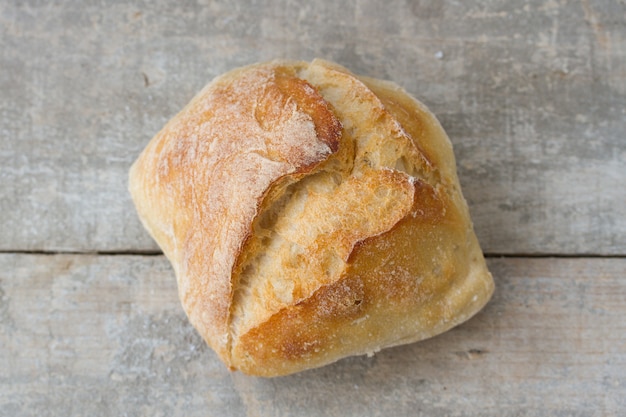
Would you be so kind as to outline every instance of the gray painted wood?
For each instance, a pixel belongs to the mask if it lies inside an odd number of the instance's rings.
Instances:
[[[622,0],[442,1],[406,0],[342,2],[323,1],[171,1],[63,0],[54,2],[26,1],[0,2],[0,253],[0,305],[0,416],[243,416],[594,416],[619,416],[626,408],[626,191],[626,5]],[[434,110],[454,143],[460,177],[484,251],[517,256],[487,260],[498,285],[492,302],[470,322],[431,340],[384,351],[371,358],[349,358],[331,366],[288,377],[268,380],[228,372],[188,324],[178,302],[172,271],[163,256],[33,255],[21,251],[122,252],[139,253],[158,249],[140,225],[126,191],[127,169],[148,141],[211,78],[234,67],[273,58],[311,59],[317,56],[339,62],[357,73],[394,80]],[[572,258],[531,258],[528,254],[562,254]],[[610,258],[575,258],[588,255],[618,255]]]
[[[111,0],[41,2],[32,0],[0,3],[0,251],[149,251],[158,249],[139,225],[126,190],[126,170],[149,139],[212,77],[236,66],[281,57],[309,59],[318,56],[339,62],[359,73],[394,80],[427,104],[437,114],[454,142],[461,180],[484,251],[491,253],[626,254],[626,77],[626,6],[620,1],[501,0],[456,2],[407,0],[342,2],[282,0],[270,4],[251,1],[124,2]]]
[[[486,308],[469,322],[431,340],[382,351],[371,358],[357,356],[320,369],[277,379],[259,379],[227,371],[189,325],[179,305],[172,270],[162,256],[26,255],[6,253],[0,259],[0,416],[244,416],[498,416],[619,416],[626,408],[626,306],[625,259],[491,258],[488,263],[497,283],[496,293]]]

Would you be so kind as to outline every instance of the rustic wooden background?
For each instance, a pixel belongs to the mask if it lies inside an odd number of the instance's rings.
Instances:
[[[438,1],[434,0],[283,1],[215,1],[17,0],[0,2],[0,416],[499,416],[622,416],[626,411],[626,6],[625,0]],[[186,321],[178,302],[172,270],[138,221],[126,190],[127,169],[150,138],[211,78],[234,67],[271,58],[314,58],[332,59],[361,74],[394,80],[427,104],[440,119],[454,143],[460,179],[497,288],[492,302],[472,320],[445,334],[427,341],[384,351],[371,358],[350,358],[328,367],[278,379],[258,379],[226,371]]]

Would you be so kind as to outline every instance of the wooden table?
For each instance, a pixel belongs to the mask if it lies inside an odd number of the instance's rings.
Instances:
[[[32,1],[0,2],[0,416],[500,416],[617,416],[626,413],[626,6],[623,0],[451,1],[400,0],[318,1],[180,1],[127,2],[108,0]],[[188,324],[177,299],[172,269],[139,223],[126,190],[127,169],[151,137],[211,78],[236,66],[274,58],[311,59],[318,56],[339,62],[357,73],[394,80],[423,101],[439,117],[454,144],[461,183],[498,289],[489,305],[473,319],[447,333],[424,342],[382,351],[372,358],[354,357],[324,368],[278,379],[258,379],[227,371]]]

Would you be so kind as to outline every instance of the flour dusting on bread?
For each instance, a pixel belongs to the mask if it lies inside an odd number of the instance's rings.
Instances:
[[[191,322],[230,368],[261,376],[283,375],[327,364],[349,355],[368,354],[382,348],[432,337],[470,318],[489,300],[494,284],[485,264],[458,181],[451,144],[438,122],[425,107],[393,83],[356,76],[344,68],[320,59],[312,62],[276,61],[233,70],[210,83],[151,141],[131,169],[129,187],[141,220],[174,265],[181,301]]]

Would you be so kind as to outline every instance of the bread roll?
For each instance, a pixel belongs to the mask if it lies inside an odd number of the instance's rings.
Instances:
[[[129,187],[140,218],[174,267],[181,302],[192,324],[230,369],[264,377],[284,375],[328,364],[350,355],[371,354],[383,348],[417,341],[439,334],[470,318],[484,306],[495,288],[475,235],[457,177],[452,146],[439,123],[428,110],[394,83],[358,76],[333,63],[317,60],[312,62],[274,61],[234,70],[213,80],[153,138],[131,168]]]

